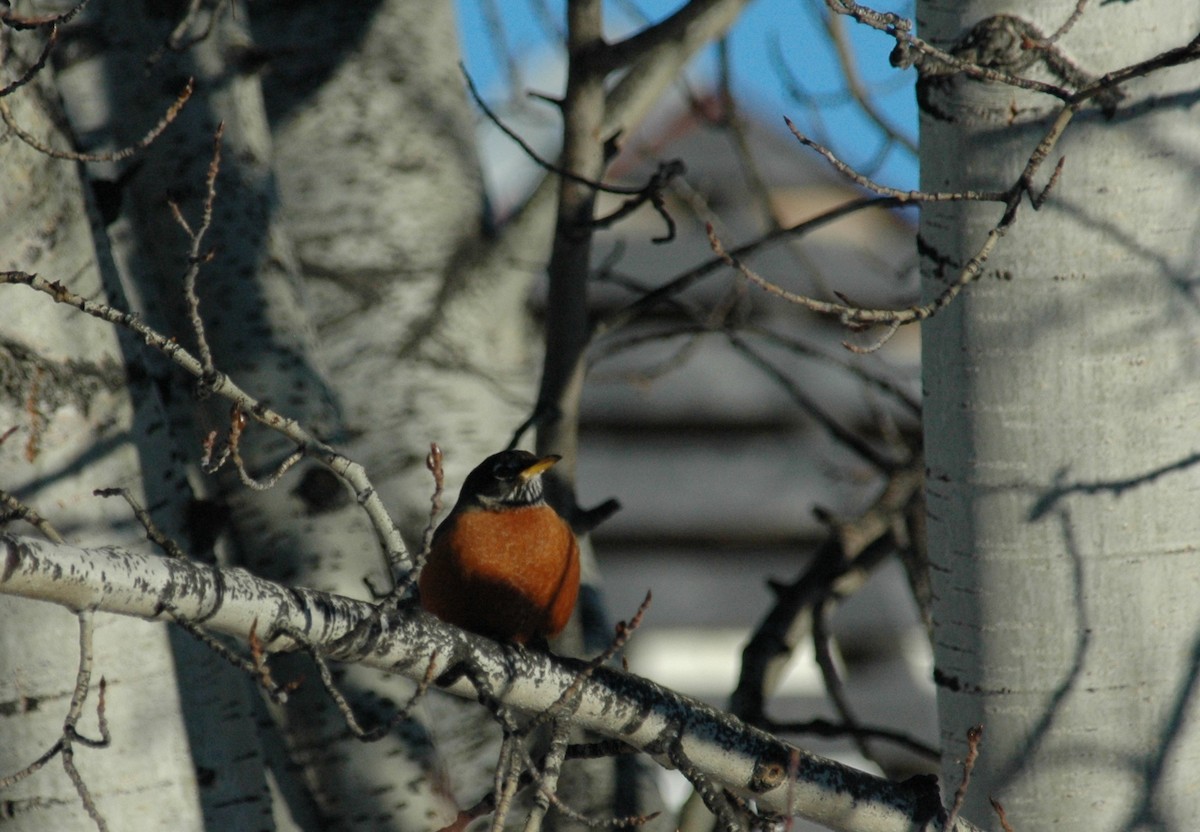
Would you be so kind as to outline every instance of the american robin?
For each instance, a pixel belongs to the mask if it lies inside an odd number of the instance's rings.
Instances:
[[[561,458],[557,454],[540,458],[526,451],[507,450],[488,457],[467,476],[454,509],[435,531],[428,559],[418,579],[422,607],[450,624],[493,638],[522,644],[555,636],[564,628],[577,600],[580,576],[579,548],[571,527],[544,501],[542,475]]]

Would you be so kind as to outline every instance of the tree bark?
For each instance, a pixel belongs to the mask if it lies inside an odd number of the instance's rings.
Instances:
[[[141,546],[145,538],[124,500],[95,497],[94,488],[124,487],[152,513],[161,528],[180,539],[191,489],[173,454],[172,437],[142,349],[125,334],[30,292],[7,296],[0,320],[0,424],[17,429],[0,446],[0,487],[44,515],[71,543]],[[94,633],[93,691],[80,731],[95,736],[95,684],[102,675],[108,684],[107,715],[114,739],[102,758],[86,752],[76,758],[85,782],[113,828],[134,828],[142,824],[180,829],[270,827],[271,802],[254,724],[253,699],[244,677],[186,635],[159,627],[128,628],[128,622],[101,616]],[[11,136],[0,147],[0,242],[5,268],[31,268],[62,278],[87,297],[120,305],[125,302],[106,234],[75,164],[50,158]],[[62,729],[79,661],[79,624],[64,610],[4,597],[0,602],[0,686],[0,741],[0,777],[25,767],[53,742]],[[15,829],[95,830],[59,759],[5,792],[5,826]],[[69,138],[55,126],[53,85],[49,73],[7,100],[17,124],[54,147],[70,147]]]
[[[415,679],[428,678],[451,693],[474,700],[482,695],[525,714],[569,718],[575,726],[610,736],[667,764],[688,769],[689,775],[756,801],[763,810],[799,816],[845,832],[911,832],[918,829],[943,830],[946,819],[930,777],[894,783],[793,747],[718,710],[639,677],[469,635],[411,607],[373,620],[376,607],[354,599],[266,582],[242,570],[221,570],[180,559],[165,559],[123,550],[89,550],[0,533],[0,592],[41,599],[76,609],[86,608],[152,619],[162,614],[163,599],[171,599],[175,620],[204,623],[211,631],[241,638],[261,628],[263,652],[292,650],[302,643],[334,660],[355,663]],[[965,821],[955,828],[960,832],[975,832]]]
[[[943,789],[959,783],[968,727],[982,724],[985,735],[963,813],[980,825],[989,821],[989,797],[1002,802],[1014,829],[1186,829],[1194,826],[1200,759],[1200,723],[1185,717],[1194,705],[1200,651],[1199,448],[1195,414],[1200,406],[1196,226],[1199,126],[1194,65],[1128,81],[1114,115],[1093,105],[1080,111],[1031,188],[1043,188],[1058,155],[1065,158],[1061,179],[1036,214],[1025,197],[1017,222],[1000,242],[980,281],[923,327],[929,547],[933,571],[936,676],[943,747]],[[1048,96],[958,78],[926,84],[920,121],[923,190],[1005,189],[1011,185],[1063,104]],[[1093,77],[1185,43],[1200,30],[1200,7],[1187,1],[1149,5],[1092,4],[1057,46]],[[926,299],[938,295],[976,251],[1003,209],[983,202],[926,207],[920,229]],[[925,1],[917,4],[922,36],[947,50],[984,17],[1003,10],[1049,34],[1065,21],[1074,3]],[[1041,60],[998,68],[1053,82]]]

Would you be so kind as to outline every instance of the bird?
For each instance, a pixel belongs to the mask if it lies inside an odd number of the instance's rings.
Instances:
[[[580,564],[578,543],[569,524],[545,500],[542,475],[562,458],[558,455],[538,456],[523,450],[505,450],[488,457],[467,475],[455,506],[434,532],[428,557],[418,579],[420,606],[440,619],[477,634],[512,643],[539,645],[562,632],[573,610],[579,592]]]

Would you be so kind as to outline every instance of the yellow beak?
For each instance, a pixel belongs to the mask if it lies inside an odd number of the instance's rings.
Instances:
[[[520,477],[522,481],[526,481],[542,473],[550,468],[563,458],[559,455],[553,454],[542,458],[520,472]]]

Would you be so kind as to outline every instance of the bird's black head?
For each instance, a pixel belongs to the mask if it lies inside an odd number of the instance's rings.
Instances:
[[[540,458],[524,450],[507,450],[489,456],[468,475],[461,490],[458,505],[489,507],[535,505],[543,502],[543,487],[541,475],[562,458],[558,454]]]

